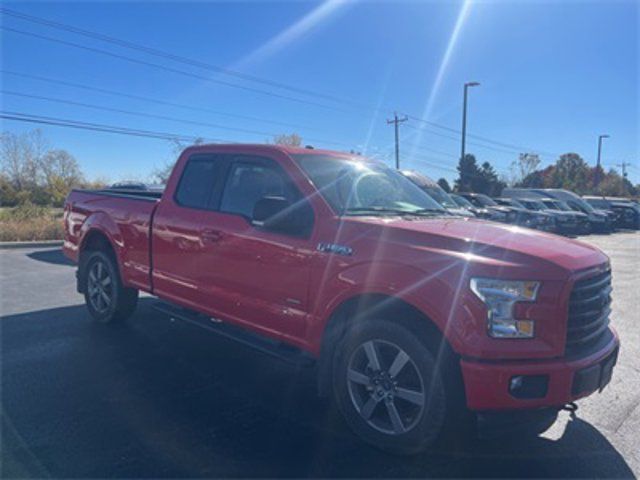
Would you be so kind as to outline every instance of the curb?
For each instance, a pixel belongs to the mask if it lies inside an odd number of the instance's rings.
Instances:
[[[7,249],[34,248],[51,247],[58,247],[63,245],[63,240],[46,240],[44,241],[27,241],[5,242],[0,242],[0,250]]]

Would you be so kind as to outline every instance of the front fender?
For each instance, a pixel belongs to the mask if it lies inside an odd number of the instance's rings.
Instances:
[[[456,275],[452,272],[438,271],[430,274],[418,268],[392,262],[382,262],[378,261],[358,264],[348,267],[333,275],[323,277],[322,284],[318,286],[316,300],[313,310],[313,321],[308,332],[307,339],[315,353],[319,354],[323,333],[334,312],[345,302],[362,295],[374,294],[402,300],[422,313],[431,320],[447,339],[455,350],[460,341],[457,331],[453,326],[452,309],[458,293],[451,286],[450,279]]]

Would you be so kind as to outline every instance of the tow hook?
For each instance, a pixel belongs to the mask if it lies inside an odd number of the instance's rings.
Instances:
[[[578,406],[575,402],[571,402],[566,404],[562,407],[562,410],[570,412],[571,419],[575,418],[576,414],[576,413],[579,407]]]

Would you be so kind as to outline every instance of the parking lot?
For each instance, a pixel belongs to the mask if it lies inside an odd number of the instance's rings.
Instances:
[[[576,419],[563,412],[559,421],[540,438],[517,438],[443,445],[431,453],[406,458],[389,456],[367,446],[350,434],[330,405],[316,397],[312,371],[276,360],[219,337],[155,313],[150,307],[153,298],[143,298],[137,313],[123,325],[111,327],[92,324],[74,284],[74,269],[57,249],[0,250],[2,433],[2,476],[107,477],[455,477],[631,477],[640,475],[640,306],[638,290],[640,271],[640,232],[588,236],[582,239],[603,249],[612,259],[614,287],[613,324],[621,337],[622,349],[612,383],[604,392],[580,401]]]

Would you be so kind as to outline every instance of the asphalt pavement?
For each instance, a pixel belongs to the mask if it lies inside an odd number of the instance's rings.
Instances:
[[[578,402],[580,407],[574,419],[565,412],[552,428],[539,437],[500,439],[447,444],[416,457],[394,457],[370,448],[353,436],[329,403],[316,397],[313,372],[306,367],[295,367],[179,321],[174,321],[151,310],[152,297],[142,298],[137,313],[122,325],[112,327],[93,324],[74,285],[74,269],[57,249],[0,250],[0,309],[1,435],[0,472],[3,477],[459,477],[635,477],[640,471],[640,231],[582,238],[598,246],[612,258],[614,294],[612,321],[623,343],[612,382],[605,391]]]

